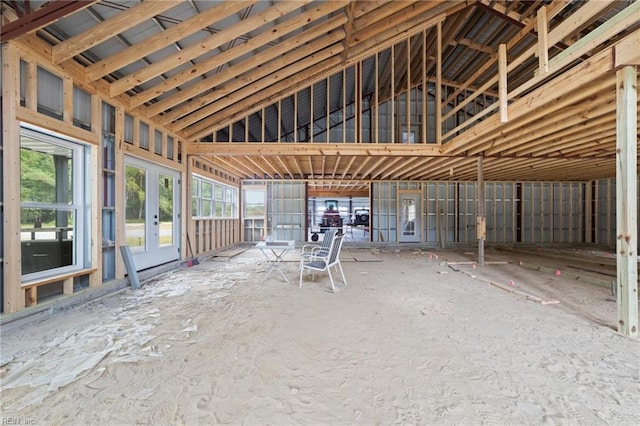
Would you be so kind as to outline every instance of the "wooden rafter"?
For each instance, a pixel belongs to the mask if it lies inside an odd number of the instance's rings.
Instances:
[[[32,34],[39,29],[51,24],[61,18],[75,13],[97,2],[99,0],[64,0],[66,1],[58,0],[45,4],[36,10],[32,11],[27,7],[24,14],[20,16],[18,11],[16,11],[18,18],[8,22],[3,22],[0,31],[0,39],[4,42],[27,35]],[[28,0],[25,4],[29,4]]]
[[[88,79],[96,80],[104,76],[174,43],[179,41],[187,36],[213,24],[246,8],[257,2],[259,0],[248,0],[241,2],[225,2],[218,5],[196,15],[191,18],[149,37],[142,41],[87,67],[86,72]]]
[[[53,63],[58,64],[67,60],[114,36],[172,8],[181,3],[179,0],[156,0],[154,1],[146,1],[133,7],[128,10],[98,24],[90,29],[68,39],[52,47],[52,59]]]

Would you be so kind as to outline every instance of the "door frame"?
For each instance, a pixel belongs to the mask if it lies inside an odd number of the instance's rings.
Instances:
[[[397,198],[397,231],[397,238],[398,242],[420,242],[422,234],[422,191],[416,190],[399,190]],[[403,198],[412,198],[416,207],[413,234],[405,235],[404,233],[402,220],[403,212],[403,204],[402,202]]]
[[[125,155],[124,168],[125,175],[123,181],[125,198],[126,196],[126,175],[127,165],[145,170],[146,174],[145,185],[145,247],[141,249],[132,248],[132,255],[136,270],[139,271],[177,260],[181,259],[181,212],[182,194],[181,175],[180,171],[134,157]],[[158,188],[160,174],[174,178],[173,197],[173,221],[172,232],[173,238],[171,245],[160,245],[159,225],[158,220],[160,198]],[[124,219],[124,233],[126,242],[126,213]],[[122,204],[126,207],[126,197]]]

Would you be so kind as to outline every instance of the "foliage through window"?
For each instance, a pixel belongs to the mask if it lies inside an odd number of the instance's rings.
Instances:
[[[85,190],[87,155],[88,149],[77,143],[32,129],[22,128],[20,136],[21,204],[21,221],[22,275],[27,279],[45,276],[53,273],[82,268],[86,257],[88,228],[86,206],[84,200],[88,199]]]
[[[192,217],[236,218],[237,218],[237,189],[196,175],[192,175]]]

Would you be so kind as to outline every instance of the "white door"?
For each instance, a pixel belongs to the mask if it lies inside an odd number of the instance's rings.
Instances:
[[[179,259],[180,253],[180,177],[179,172],[140,160],[127,157],[125,162],[126,174],[125,193],[126,243],[131,250],[136,270],[141,270]]]
[[[399,211],[398,219],[399,221],[399,242],[420,242],[421,219],[421,211],[420,207],[421,195],[417,193],[415,194],[399,194],[399,203],[398,207]]]

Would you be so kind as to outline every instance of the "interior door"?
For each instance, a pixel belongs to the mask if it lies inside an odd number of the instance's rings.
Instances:
[[[136,269],[141,270],[179,259],[180,251],[180,174],[173,170],[133,158],[127,157],[125,163],[126,173],[125,204],[126,208],[125,219],[126,224],[125,228],[126,244],[130,247]]]
[[[399,206],[398,207],[399,213],[398,217],[399,223],[398,230],[399,228],[399,242],[420,242],[421,218],[421,195],[418,193],[404,194],[400,193],[398,199]]]

